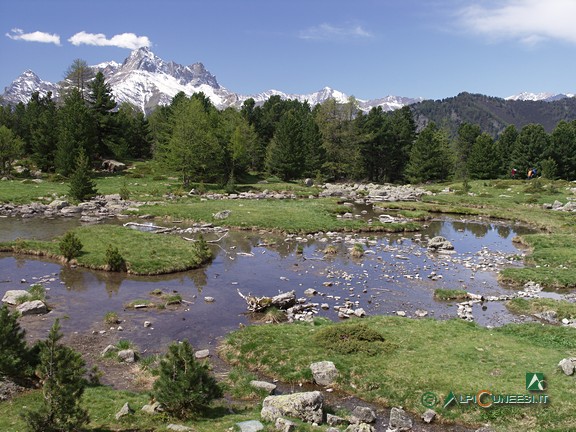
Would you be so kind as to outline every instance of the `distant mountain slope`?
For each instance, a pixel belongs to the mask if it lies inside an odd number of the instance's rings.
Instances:
[[[316,92],[307,94],[289,94],[276,90],[271,90],[254,95],[240,95],[221,86],[214,75],[207,70],[202,63],[195,63],[188,66],[184,66],[171,61],[164,61],[147,48],[141,48],[132,52],[122,64],[107,62],[92,66],[96,70],[102,71],[106,78],[118,103],[129,102],[147,114],[158,105],[168,105],[177,93],[182,92],[189,96],[196,92],[203,92],[217,108],[240,107],[245,100],[252,98],[258,104],[262,104],[273,95],[277,95],[284,99],[296,99],[300,101],[307,101],[313,106],[331,98],[343,103],[348,100],[348,94],[326,87]],[[1,96],[5,104],[15,104],[28,101],[32,93],[37,90],[43,95],[49,88],[57,98],[59,85],[42,81],[31,71],[26,71],[11,84]],[[387,112],[421,100],[421,98],[413,98],[388,96],[383,98],[372,100],[358,100],[359,108],[368,112],[372,107],[379,106]]]
[[[571,121],[576,119],[576,98],[569,97],[549,102],[542,100],[537,101],[525,100],[509,100],[477,94],[461,93],[454,97],[435,101],[427,100],[410,106],[418,126],[422,127],[432,120],[439,125],[447,127],[454,136],[462,123],[478,124],[483,131],[495,136],[502,132],[508,125],[515,125],[519,130],[526,124],[534,123],[541,124],[548,132],[552,131],[561,120]]]

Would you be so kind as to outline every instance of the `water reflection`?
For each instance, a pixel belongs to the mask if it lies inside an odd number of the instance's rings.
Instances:
[[[456,305],[436,302],[432,295],[435,288],[460,288],[487,295],[498,295],[506,291],[497,284],[496,271],[504,265],[520,265],[508,258],[519,253],[511,239],[523,230],[502,224],[463,220],[437,220],[429,223],[422,232],[385,235],[342,234],[334,236],[287,237],[255,232],[231,232],[217,243],[210,245],[215,255],[213,262],[205,268],[168,275],[145,277],[75,268],[46,260],[0,254],[0,274],[11,282],[0,283],[0,289],[22,288],[35,281],[43,281],[48,290],[53,317],[68,316],[67,325],[77,331],[102,328],[103,315],[109,311],[116,311],[124,321],[125,334],[121,336],[151,349],[163,341],[188,338],[197,346],[205,346],[242,323],[249,323],[244,302],[236,292],[266,296],[294,289],[301,298],[307,288],[315,288],[321,295],[311,298],[312,302],[328,304],[329,309],[320,311],[321,315],[337,319],[332,307],[348,299],[372,314],[393,314],[400,310],[407,311],[409,316],[417,309],[427,310],[435,318],[447,318],[456,316]],[[67,218],[68,226],[61,222],[41,220],[19,223],[17,219],[0,220],[0,241],[12,237],[12,228],[19,236],[38,235],[40,225],[44,234],[61,235],[78,222]],[[180,293],[186,302],[179,309],[167,311],[129,310],[124,306],[134,299],[146,299],[154,289]],[[478,322],[484,324],[498,324],[507,320],[509,316],[502,305],[490,303],[485,311],[474,311]],[[455,255],[430,254],[426,248],[426,239],[440,234],[454,243]],[[365,253],[362,258],[353,258],[349,252],[355,242],[362,242]],[[336,255],[324,255],[326,245],[332,245],[338,250]],[[154,331],[142,329],[143,320],[153,320]],[[214,297],[215,303],[203,301],[206,296]],[[209,240],[220,239],[221,235],[205,236]],[[429,277],[432,273],[440,277],[434,280]],[[54,275],[54,281],[45,281]],[[27,284],[18,283],[23,278]]]

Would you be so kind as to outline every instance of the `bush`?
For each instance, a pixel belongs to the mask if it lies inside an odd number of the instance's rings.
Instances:
[[[33,372],[33,368],[36,361],[34,352],[28,348],[25,338],[26,333],[20,326],[18,322],[18,313],[11,313],[5,304],[0,309],[0,379],[6,377],[17,381],[31,376]]]
[[[71,177],[69,189],[69,195],[73,200],[82,201],[94,197],[97,193],[95,182],[91,179],[91,170],[89,160],[82,149],[76,161],[76,168]]]
[[[110,271],[118,272],[122,271],[126,271],[127,268],[125,260],[119,252],[117,247],[113,247],[112,245],[109,245],[106,251],[106,262]]]
[[[31,432],[63,432],[79,430],[89,421],[88,412],[79,405],[86,383],[84,376],[86,372],[85,364],[80,354],[70,348],[58,343],[62,337],[58,318],[52,327],[46,340],[39,343],[40,353],[39,352],[40,363],[37,372],[43,383],[43,403],[39,409],[26,412],[23,416]]]
[[[386,342],[384,338],[381,334],[362,323],[354,324],[336,324],[329,325],[319,330],[314,336],[316,343],[322,347],[340,354],[352,354],[361,353],[369,355],[373,355],[388,352],[395,348],[393,344]]]
[[[59,248],[60,252],[65,258],[68,262],[69,261],[79,256],[82,250],[83,246],[80,240],[74,232],[69,231],[64,235],[59,244]]]
[[[188,341],[181,343],[174,343],[169,346],[167,353],[160,363],[159,378],[154,382],[153,394],[157,401],[161,403],[167,413],[180,419],[184,419],[196,416],[204,410],[210,403],[214,399],[222,397],[222,391],[215,379],[209,374],[207,364],[198,362],[195,358],[192,347]]]
[[[130,190],[128,189],[126,181],[124,181],[122,186],[119,192],[120,198],[125,201],[129,200],[130,198]]]

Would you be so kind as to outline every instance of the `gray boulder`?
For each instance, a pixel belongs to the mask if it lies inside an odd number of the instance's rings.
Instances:
[[[350,423],[345,419],[336,415],[333,415],[328,413],[326,416],[326,423],[330,426],[337,426],[344,425]]]
[[[374,427],[366,423],[360,423],[356,424],[352,424],[345,429],[345,432],[373,432],[375,431]]]
[[[134,413],[134,410],[130,407],[128,402],[126,402],[120,410],[121,411],[117,412],[115,416],[116,420],[118,420],[121,418]]]
[[[275,423],[275,429],[280,432],[293,432],[297,430],[297,425],[293,422],[289,420],[282,418],[278,418]]]
[[[259,421],[255,420],[249,420],[251,421],[247,421],[236,423],[236,426],[239,428],[240,432],[257,432],[265,429],[264,428],[263,424]]]
[[[40,300],[34,300],[32,301],[28,301],[21,304],[15,308],[19,311],[22,316],[27,315],[38,315],[47,313],[48,309],[45,303]]]
[[[440,250],[452,250],[455,248],[454,247],[451,242],[446,239],[445,237],[439,236],[435,236],[428,241],[428,249],[439,251]]]
[[[275,384],[263,381],[253,380],[251,381],[250,382],[250,386],[256,389],[260,390],[264,390],[270,395],[274,394],[275,391],[277,387]]]
[[[407,431],[411,429],[413,425],[412,420],[402,408],[396,407],[392,407],[390,414],[390,420],[389,422],[390,428],[395,429],[399,432],[403,431]]]
[[[136,359],[136,356],[134,350],[130,349],[125,349],[127,350],[122,350],[118,352],[118,358],[122,361],[126,363],[134,363]]]
[[[231,210],[223,210],[212,215],[216,219],[222,220],[228,218],[231,212]]]
[[[558,365],[565,375],[569,376],[574,374],[574,373],[576,369],[576,358],[565,358],[560,361]]]
[[[195,432],[195,429],[184,425],[170,424],[166,427],[169,430],[179,432]]]
[[[324,386],[328,386],[333,385],[338,376],[338,371],[335,366],[333,362],[329,361],[323,361],[321,362],[317,362],[310,365],[314,380],[318,384]]]
[[[24,290],[7,290],[2,299],[2,302],[6,304],[13,305],[17,305],[18,303],[18,299],[23,297],[27,297],[29,295],[28,291]]]
[[[148,404],[144,405],[141,410],[142,411],[148,414],[150,414],[154,415],[160,413],[164,411],[160,403],[161,402],[156,401],[155,402]]]
[[[317,391],[311,392],[304,392],[275,396],[269,396],[265,398],[262,405],[261,416],[264,420],[274,422],[280,417],[289,417],[301,419],[306,422],[320,424],[323,417],[323,396],[321,392]]]
[[[371,408],[368,407],[356,406],[352,412],[351,417],[351,423],[372,423],[376,421],[377,417],[375,413]]]

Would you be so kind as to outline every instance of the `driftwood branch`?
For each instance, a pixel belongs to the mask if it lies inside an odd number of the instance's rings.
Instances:
[[[287,309],[293,306],[296,302],[295,291],[292,291],[280,294],[273,297],[262,296],[262,297],[253,296],[249,294],[247,295],[242,294],[239,289],[237,290],[238,294],[246,301],[248,310],[252,312],[260,312],[270,307],[276,307],[280,309]]]
[[[205,240],[206,243],[217,243],[221,241],[222,239],[228,235],[229,231],[226,231],[221,237],[215,240]],[[195,239],[186,237],[182,237],[183,239],[189,241],[196,242],[199,240]]]

